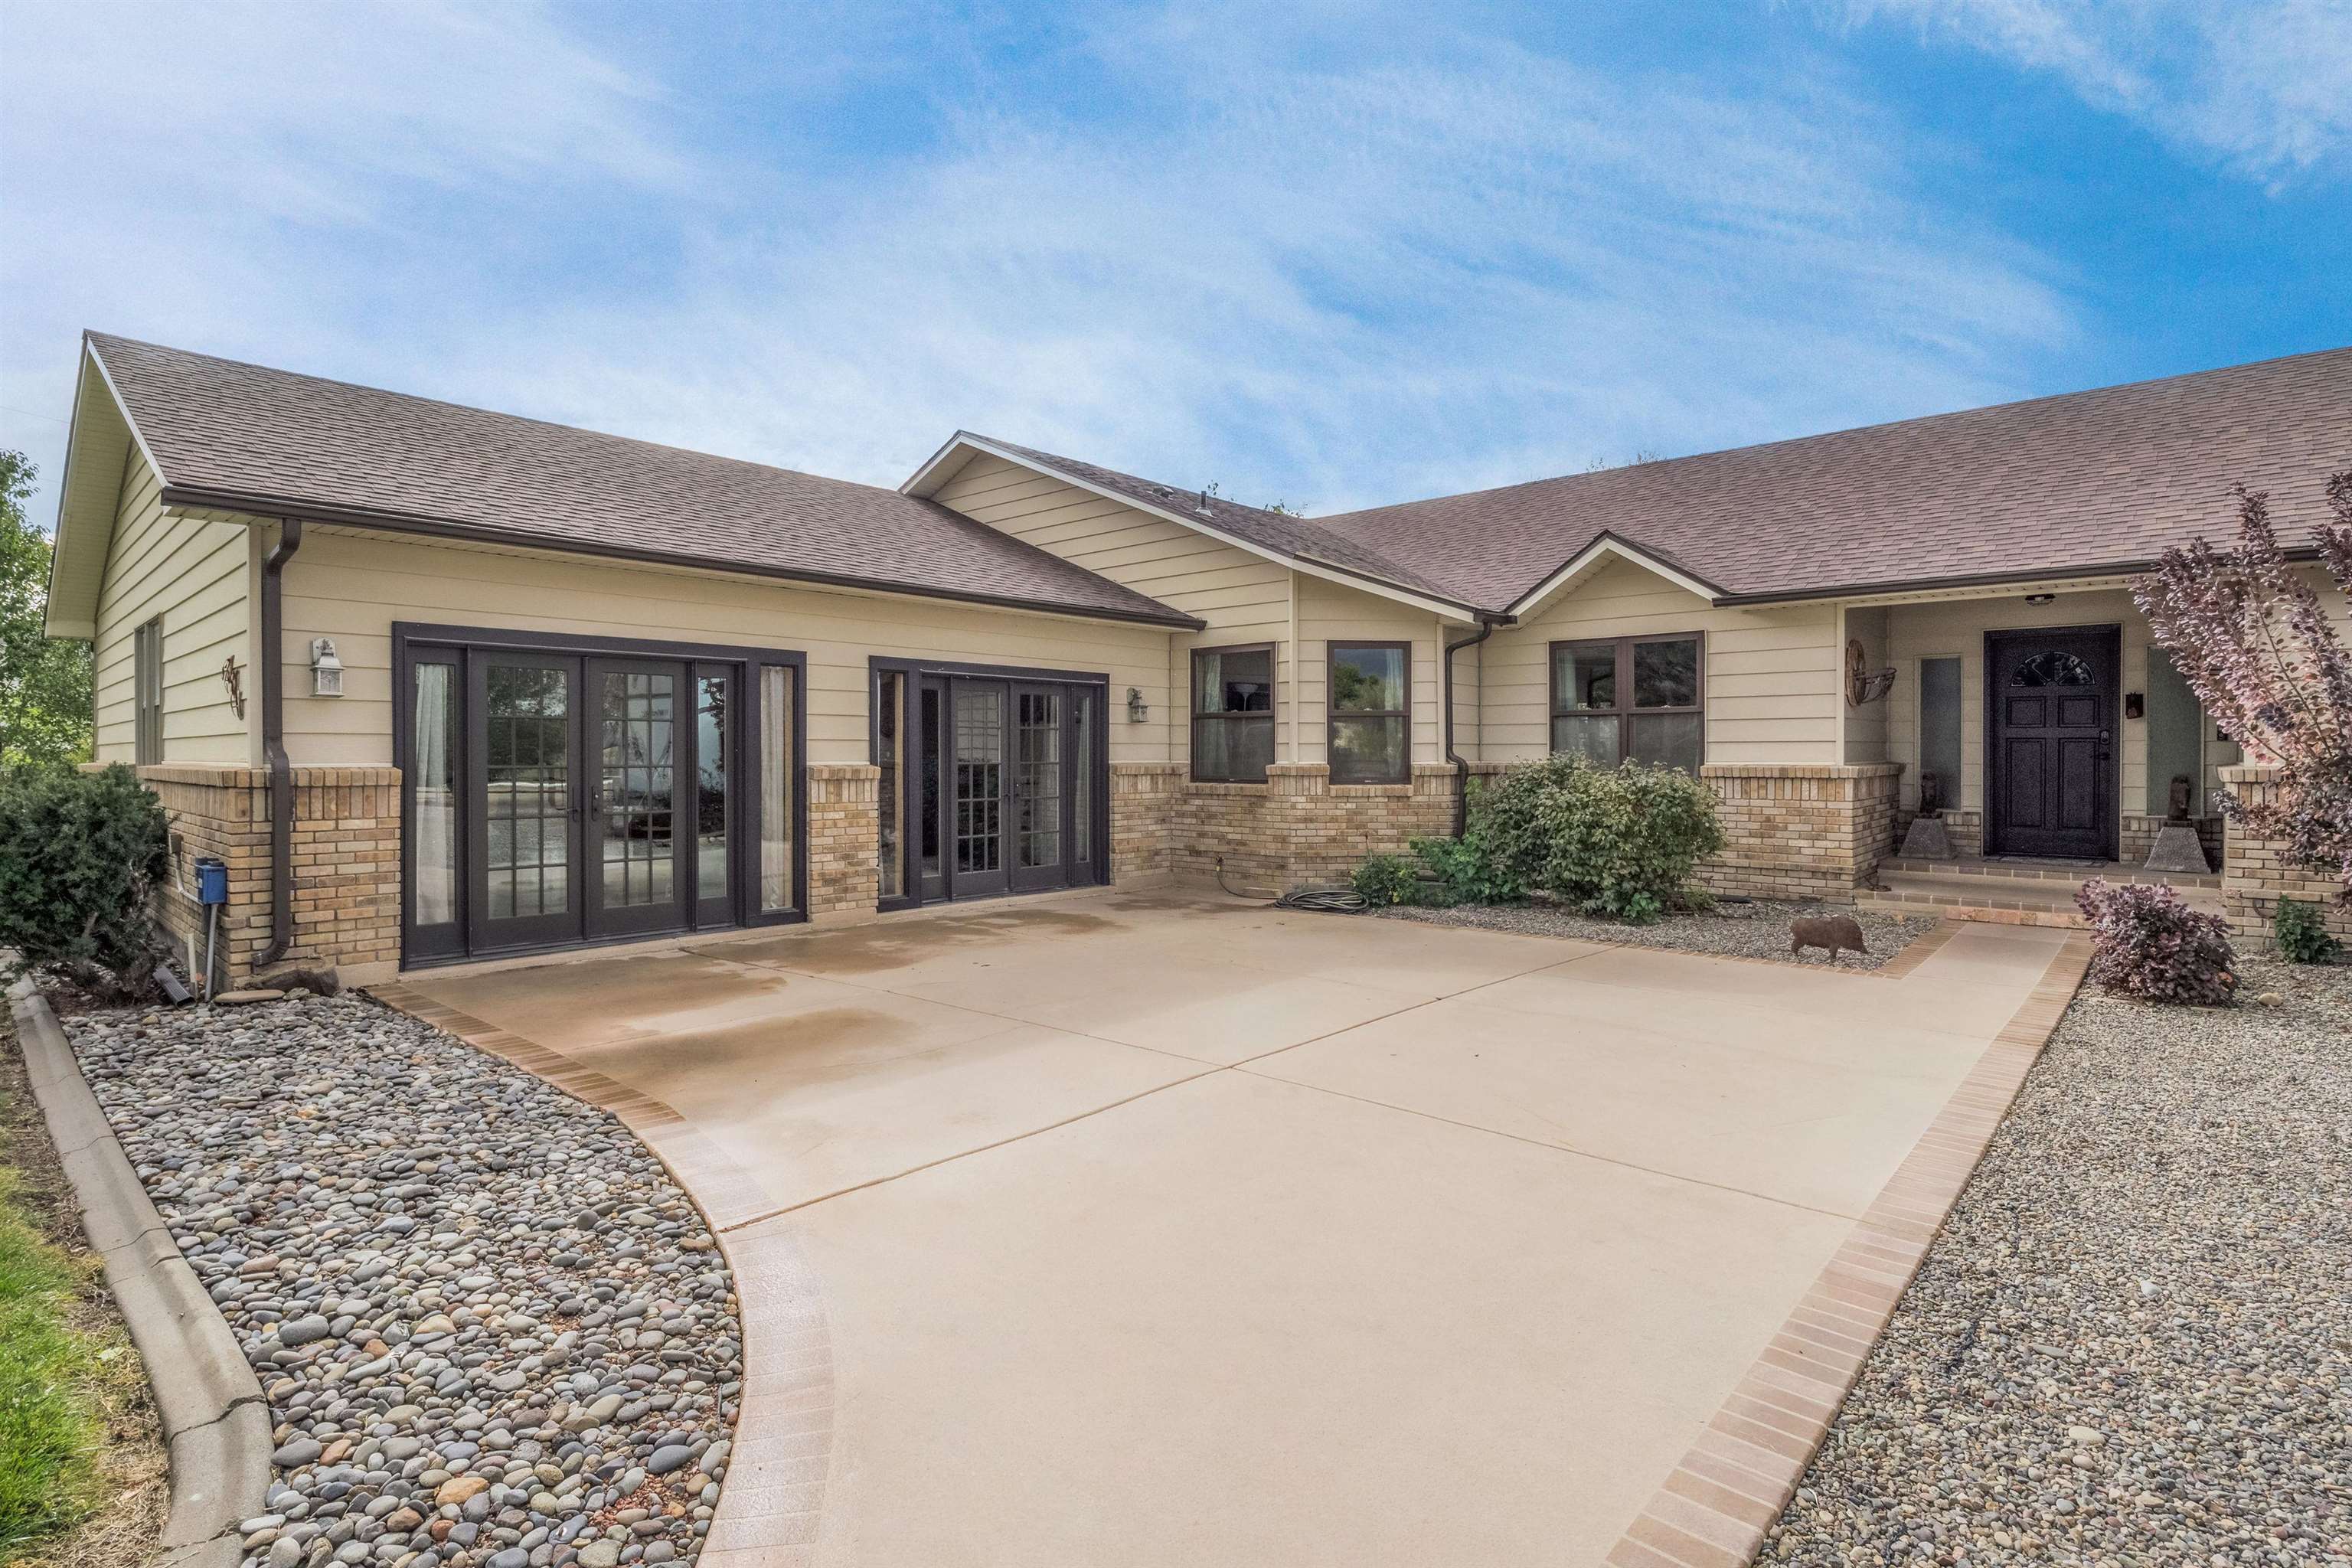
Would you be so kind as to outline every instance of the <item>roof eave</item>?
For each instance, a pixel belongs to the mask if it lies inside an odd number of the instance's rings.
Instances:
[[[1747,607],[1880,595],[2085,581],[2144,575],[2158,569],[2160,560],[2145,558],[2111,563],[2026,568],[2000,573],[1843,584],[1781,591],[1729,594],[1717,601],[1718,607]],[[2284,546],[2281,552],[2285,559],[2298,563],[2317,560],[2321,555],[2315,545]]]
[[[894,595],[979,605],[1089,619],[1158,626],[1184,630],[1203,630],[1205,622],[1164,606],[1155,611],[1079,605],[1048,600],[911,586],[900,582],[719,561],[689,553],[643,550],[572,539],[555,539],[457,520],[202,486],[165,485],[161,497],[166,505],[215,510],[550,552],[687,568],[825,587],[849,588]]]
[[[1732,601],[1725,589],[1688,570],[1662,553],[1639,545],[1606,529],[1585,546],[1509,605],[1507,614],[1523,619],[1556,594],[1562,586],[1608,556],[1622,558],[1719,607]]]
[[[58,489],[58,513],[52,534],[52,552],[44,601],[44,635],[52,638],[89,641],[93,637],[121,474],[119,466],[110,477],[93,468],[89,447],[93,396],[102,393],[121,423],[129,447],[135,448],[161,480],[163,472],[86,329],[81,337],[65,459]],[[89,499],[89,486],[114,484],[118,492],[79,508],[76,503]],[[76,524],[77,516],[100,518],[104,521]],[[95,552],[95,563],[86,566],[83,557]]]

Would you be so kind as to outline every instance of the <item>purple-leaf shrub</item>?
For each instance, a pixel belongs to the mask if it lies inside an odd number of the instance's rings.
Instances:
[[[2307,574],[2288,563],[2271,519],[2266,494],[2239,489],[2238,547],[2218,552],[2202,538],[2167,552],[2133,592],[2153,634],[2214,722],[2248,750],[2250,761],[2273,760],[2284,773],[2270,799],[2252,804],[2225,796],[2222,808],[2257,836],[2283,840],[2289,858],[2337,880],[2344,899],[2352,901],[2352,656]],[[2313,531],[2320,560],[2337,589],[2352,599],[2352,469],[2333,476],[2326,489],[2332,520]]]
[[[2078,905],[2090,924],[2095,950],[2088,976],[2106,990],[2159,1003],[2218,1005],[2231,1002],[2237,984],[2233,954],[2224,921],[2189,908],[2169,886],[2118,885],[2093,878],[2078,892]]]

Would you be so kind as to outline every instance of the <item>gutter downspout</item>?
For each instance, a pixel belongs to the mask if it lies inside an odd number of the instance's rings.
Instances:
[[[293,798],[290,763],[285,749],[283,722],[282,570],[302,543],[302,522],[295,518],[281,518],[281,536],[263,563],[261,581],[260,640],[262,724],[265,758],[268,769],[272,868],[270,942],[255,963],[257,973],[284,959],[293,941],[291,845]]]
[[[1466,832],[1469,763],[1457,752],[1455,745],[1454,655],[1461,650],[1485,642],[1498,626],[1516,624],[1516,616],[1479,612],[1477,630],[1470,636],[1445,645],[1442,656],[1444,697],[1443,731],[1445,759],[1455,767],[1457,790],[1454,818],[1454,837],[1458,839]]]

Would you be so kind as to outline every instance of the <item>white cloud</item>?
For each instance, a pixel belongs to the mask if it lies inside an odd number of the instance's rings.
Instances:
[[[2340,174],[2352,149],[2352,0],[1851,0],[1844,9],[1851,16],[1897,16],[2032,68],[2054,71],[2095,106],[2129,115],[2169,141],[2195,149],[2251,177],[2276,184],[2298,175]]]
[[[2072,317],[2043,261],[2001,237],[1945,221],[1910,188],[1900,128],[1868,105],[1828,89],[1635,77],[1454,37],[1333,52],[1278,49],[1197,5],[1155,26],[1123,20],[1067,62],[1087,109],[1044,109],[986,77],[886,66],[896,79],[960,80],[943,137],[858,160],[730,166],[686,146],[677,96],[643,62],[624,72],[538,10],[401,7],[347,36],[348,7],[138,15],[159,34],[43,20],[29,47],[11,8],[6,118],[11,226],[0,235],[7,405],[63,410],[73,331],[82,324],[875,482],[894,483],[958,424],[1247,498],[1333,509],[1570,470],[1641,447],[1682,451],[1985,401],[2020,390],[2015,365],[2070,339]],[[844,86],[789,89],[836,105]]]

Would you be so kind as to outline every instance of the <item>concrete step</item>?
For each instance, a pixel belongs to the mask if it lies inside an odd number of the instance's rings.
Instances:
[[[1934,870],[1906,869],[1924,862],[1888,862],[1879,872],[1879,889],[1858,890],[1858,904],[1891,913],[1935,912],[1957,920],[2071,928],[2085,925],[2075,899],[2088,875],[2106,875],[2108,879],[2172,884],[2189,906],[2215,915],[2223,912],[2218,878],[2172,878],[2143,873],[2116,875],[2071,868],[2073,874],[1996,875],[1940,865]]]
[[[1910,859],[1895,857],[1881,863],[1884,871],[1925,875],[1979,878],[2027,882],[2056,881],[2077,887],[2091,876],[2118,883],[2158,883],[2186,889],[2198,887],[2219,889],[2222,879],[2218,874],[2194,875],[2147,871],[2137,867],[2114,862],[1959,859],[1947,860]]]

